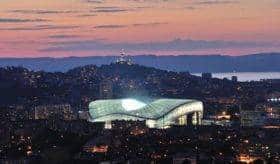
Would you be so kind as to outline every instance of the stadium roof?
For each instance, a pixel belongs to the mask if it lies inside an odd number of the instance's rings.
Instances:
[[[152,101],[146,102],[141,101],[134,99],[115,99],[113,100],[100,100],[94,101],[89,104],[90,114],[93,120],[98,118],[115,114],[124,115],[141,118],[146,119],[151,119],[155,120],[160,118],[180,106],[187,104],[191,104],[199,101],[195,100],[183,99],[157,99]]]

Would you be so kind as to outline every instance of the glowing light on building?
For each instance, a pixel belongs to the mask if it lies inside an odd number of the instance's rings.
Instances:
[[[240,154],[242,155],[239,155],[237,159],[239,162],[248,163],[248,164],[253,162],[258,158],[252,157],[251,156],[244,154]]]
[[[32,151],[30,150],[29,149],[26,153],[28,157],[29,156],[32,155]]]
[[[84,151],[91,153],[106,153],[108,150],[108,145],[99,145],[101,146],[96,146],[84,148]]]
[[[217,119],[220,120],[225,119],[226,120],[230,120],[231,119],[231,115],[228,115],[224,110],[221,114],[216,116]]]
[[[125,110],[130,111],[132,111],[140,109],[146,106],[146,104],[137,100],[133,99],[123,99],[122,102],[122,106]]]

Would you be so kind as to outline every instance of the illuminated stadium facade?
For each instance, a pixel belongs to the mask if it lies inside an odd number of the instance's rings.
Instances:
[[[105,127],[110,128],[111,121],[122,120],[145,121],[147,126],[151,128],[165,128],[171,125],[190,125],[188,124],[196,125],[201,124],[201,120],[203,115],[203,106],[202,102],[196,100],[182,99],[158,99],[147,101],[142,101],[135,99],[114,99],[110,100],[99,100],[91,102],[89,105],[90,121],[93,122],[105,122]]]

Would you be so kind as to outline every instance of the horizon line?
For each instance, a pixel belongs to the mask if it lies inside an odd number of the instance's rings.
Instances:
[[[148,56],[163,57],[174,56],[172,57],[187,56],[197,57],[210,56],[215,56],[232,57],[240,57],[256,55],[261,55],[276,54],[280,55],[280,51],[278,52],[261,52],[249,54],[241,55],[237,55],[219,54],[207,54],[195,55],[189,54],[181,55],[177,54],[173,55],[167,55],[149,54],[131,55],[126,55],[129,56],[133,57],[142,56]],[[16,56],[10,57],[12,56],[8,57],[2,56],[0,54],[0,60],[3,59],[57,59],[74,58],[82,58],[99,57],[119,57],[119,55],[101,55],[83,56],[61,56],[53,57],[49,56],[29,57],[20,57]]]

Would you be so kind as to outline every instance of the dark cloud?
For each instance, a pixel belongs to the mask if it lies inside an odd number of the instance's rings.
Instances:
[[[76,35],[68,35],[60,34],[58,35],[53,35],[49,36],[49,38],[58,39],[66,39],[73,38],[77,38],[80,36]]]
[[[134,11],[137,9],[133,8],[126,8],[114,6],[102,6],[98,7],[94,7],[94,9],[89,12],[105,13],[114,13],[123,12]]]
[[[62,11],[64,10],[13,10],[10,12],[25,14],[62,14],[66,13],[64,14],[71,13],[76,13],[79,11],[66,10]]]
[[[128,27],[125,25],[101,25],[93,27],[98,29],[101,28],[103,28],[107,29],[110,28],[108,29],[120,28]]]
[[[240,2],[236,0],[203,0],[205,1],[201,1],[195,2],[195,4],[200,5],[213,5],[228,4],[235,4]]]
[[[101,10],[96,10],[93,12],[104,13],[113,13],[122,12],[126,12],[130,10],[122,9],[103,9]]]
[[[101,9],[123,9],[121,7],[113,6],[100,6],[99,7],[95,7],[93,8],[98,10]]]
[[[46,22],[50,20],[42,19],[26,19],[12,18],[0,18],[0,23],[19,23],[34,22]]]
[[[168,24],[167,22],[151,22],[149,23],[137,23],[129,25],[121,25],[117,24],[101,25],[93,27],[95,28],[101,28],[108,29],[113,28],[111,29],[118,28],[133,27],[137,27],[150,26],[154,26]]]
[[[79,14],[81,15],[77,15],[77,17],[94,17],[98,15],[96,14]]]
[[[130,10],[124,9],[97,9],[99,10],[94,10],[94,12],[107,13],[111,13],[122,12],[126,12]]]
[[[33,44],[33,45],[37,44],[35,45],[44,44],[50,44],[50,43],[45,41],[31,40],[23,39],[25,40],[22,40],[18,41],[20,40],[15,41],[14,39],[14,41],[10,41],[4,40],[5,41],[0,41],[0,44],[5,44],[10,45],[14,46],[12,45],[29,45]]]
[[[73,29],[81,27],[79,26],[68,26],[52,25],[37,25],[37,26],[21,27],[4,28],[0,28],[0,31],[28,31],[43,30],[59,29]]]
[[[246,42],[226,41],[222,41],[192,40],[188,40],[176,39],[171,41],[165,42],[155,42],[133,43],[108,43],[98,40],[82,40],[78,41],[60,42],[56,42],[49,45],[48,47],[39,51],[76,51],[105,50],[116,50],[125,49],[131,51],[193,51],[217,49],[234,48],[243,48],[266,47],[271,47],[276,46],[269,43],[257,42]]]
[[[133,24],[131,25],[137,27],[140,26],[154,26],[168,24],[167,22],[152,22],[150,23],[139,23]]]

